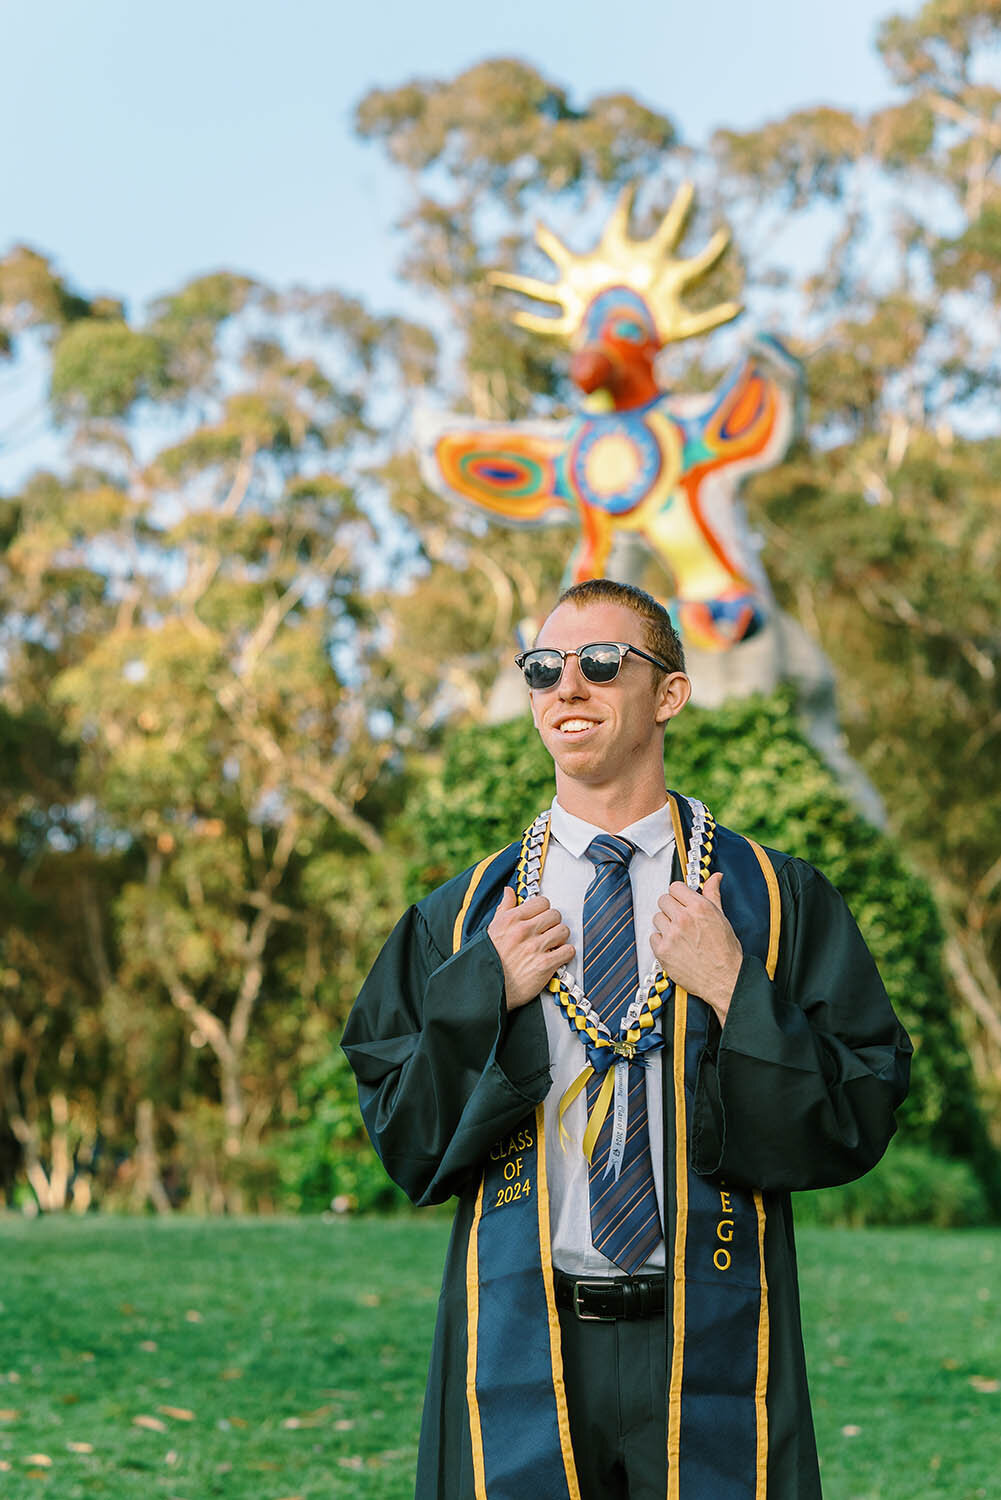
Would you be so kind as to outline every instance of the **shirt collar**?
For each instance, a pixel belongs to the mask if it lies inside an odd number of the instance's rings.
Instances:
[[[663,806],[619,831],[619,836],[626,838],[647,856],[657,855],[675,841],[669,801]],[[554,797],[551,807],[550,833],[574,857],[581,858],[594,837],[607,831],[589,823],[567,812]]]

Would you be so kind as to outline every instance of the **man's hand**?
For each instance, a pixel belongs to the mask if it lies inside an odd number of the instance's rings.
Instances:
[[[702,894],[692,891],[683,882],[674,882],[658,901],[658,910],[653,919],[652,951],[667,975],[684,989],[702,998],[713,1008],[722,1024],[725,1020],[743,958],[743,950],[733,928],[723,912],[720,895],[722,872],[716,872],[707,880]]]
[[[504,974],[507,1010],[517,1009],[536,997],[558,968],[573,958],[576,950],[568,943],[569,931],[561,916],[543,896],[537,895],[518,905],[513,889],[505,887],[500,904],[486,930],[501,960]]]

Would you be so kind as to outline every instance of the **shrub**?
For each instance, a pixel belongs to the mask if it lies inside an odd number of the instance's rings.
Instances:
[[[940,1228],[983,1225],[991,1221],[991,1208],[984,1186],[968,1161],[943,1158],[919,1147],[892,1146],[886,1156],[868,1175],[844,1186],[794,1196],[796,1224],[816,1224],[849,1227],[930,1224]]]

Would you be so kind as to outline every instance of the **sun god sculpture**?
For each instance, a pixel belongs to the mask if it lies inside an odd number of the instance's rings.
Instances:
[[[663,389],[656,372],[657,355],[670,343],[710,332],[742,311],[735,301],[693,312],[684,305],[684,295],[721,259],[730,238],[719,230],[701,252],[688,259],[675,257],[693,201],[693,188],[684,184],[657,230],[648,239],[632,239],[629,228],[634,189],[623,192],[594,251],[578,255],[542,224],[535,239],[560,273],[554,282],[503,272],[491,273],[493,283],[558,309],[556,317],[520,308],[512,315],[523,328],[570,340],[570,373],[583,398],[581,410],[568,420],[521,423],[476,422],[453,414],[423,418],[419,433],[423,474],[432,487],[509,525],[532,526],[576,522],[581,535],[567,565],[566,583],[604,575],[631,581],[630,543],[642,542],[661,562],[675,586],[671,609],[687,643],[703,651],[722,652],[759,631],[772,610],[770,592],[744,519],[738,488],[747,475],[768,468],[784,456],[794,431],[802,367],[775,338],[759,336],[714,392],[684,395]]]

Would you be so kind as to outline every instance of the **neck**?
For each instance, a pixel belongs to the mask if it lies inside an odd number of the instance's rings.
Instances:
[[[642,785],[633,782],[628,785],[616,784],[605,786],[583,785],[563,777],[557,772],[557,797],[560,805],[566,812],[610,833],[616,833],[663,807],[668,800],[666,786],[662,776]]]

